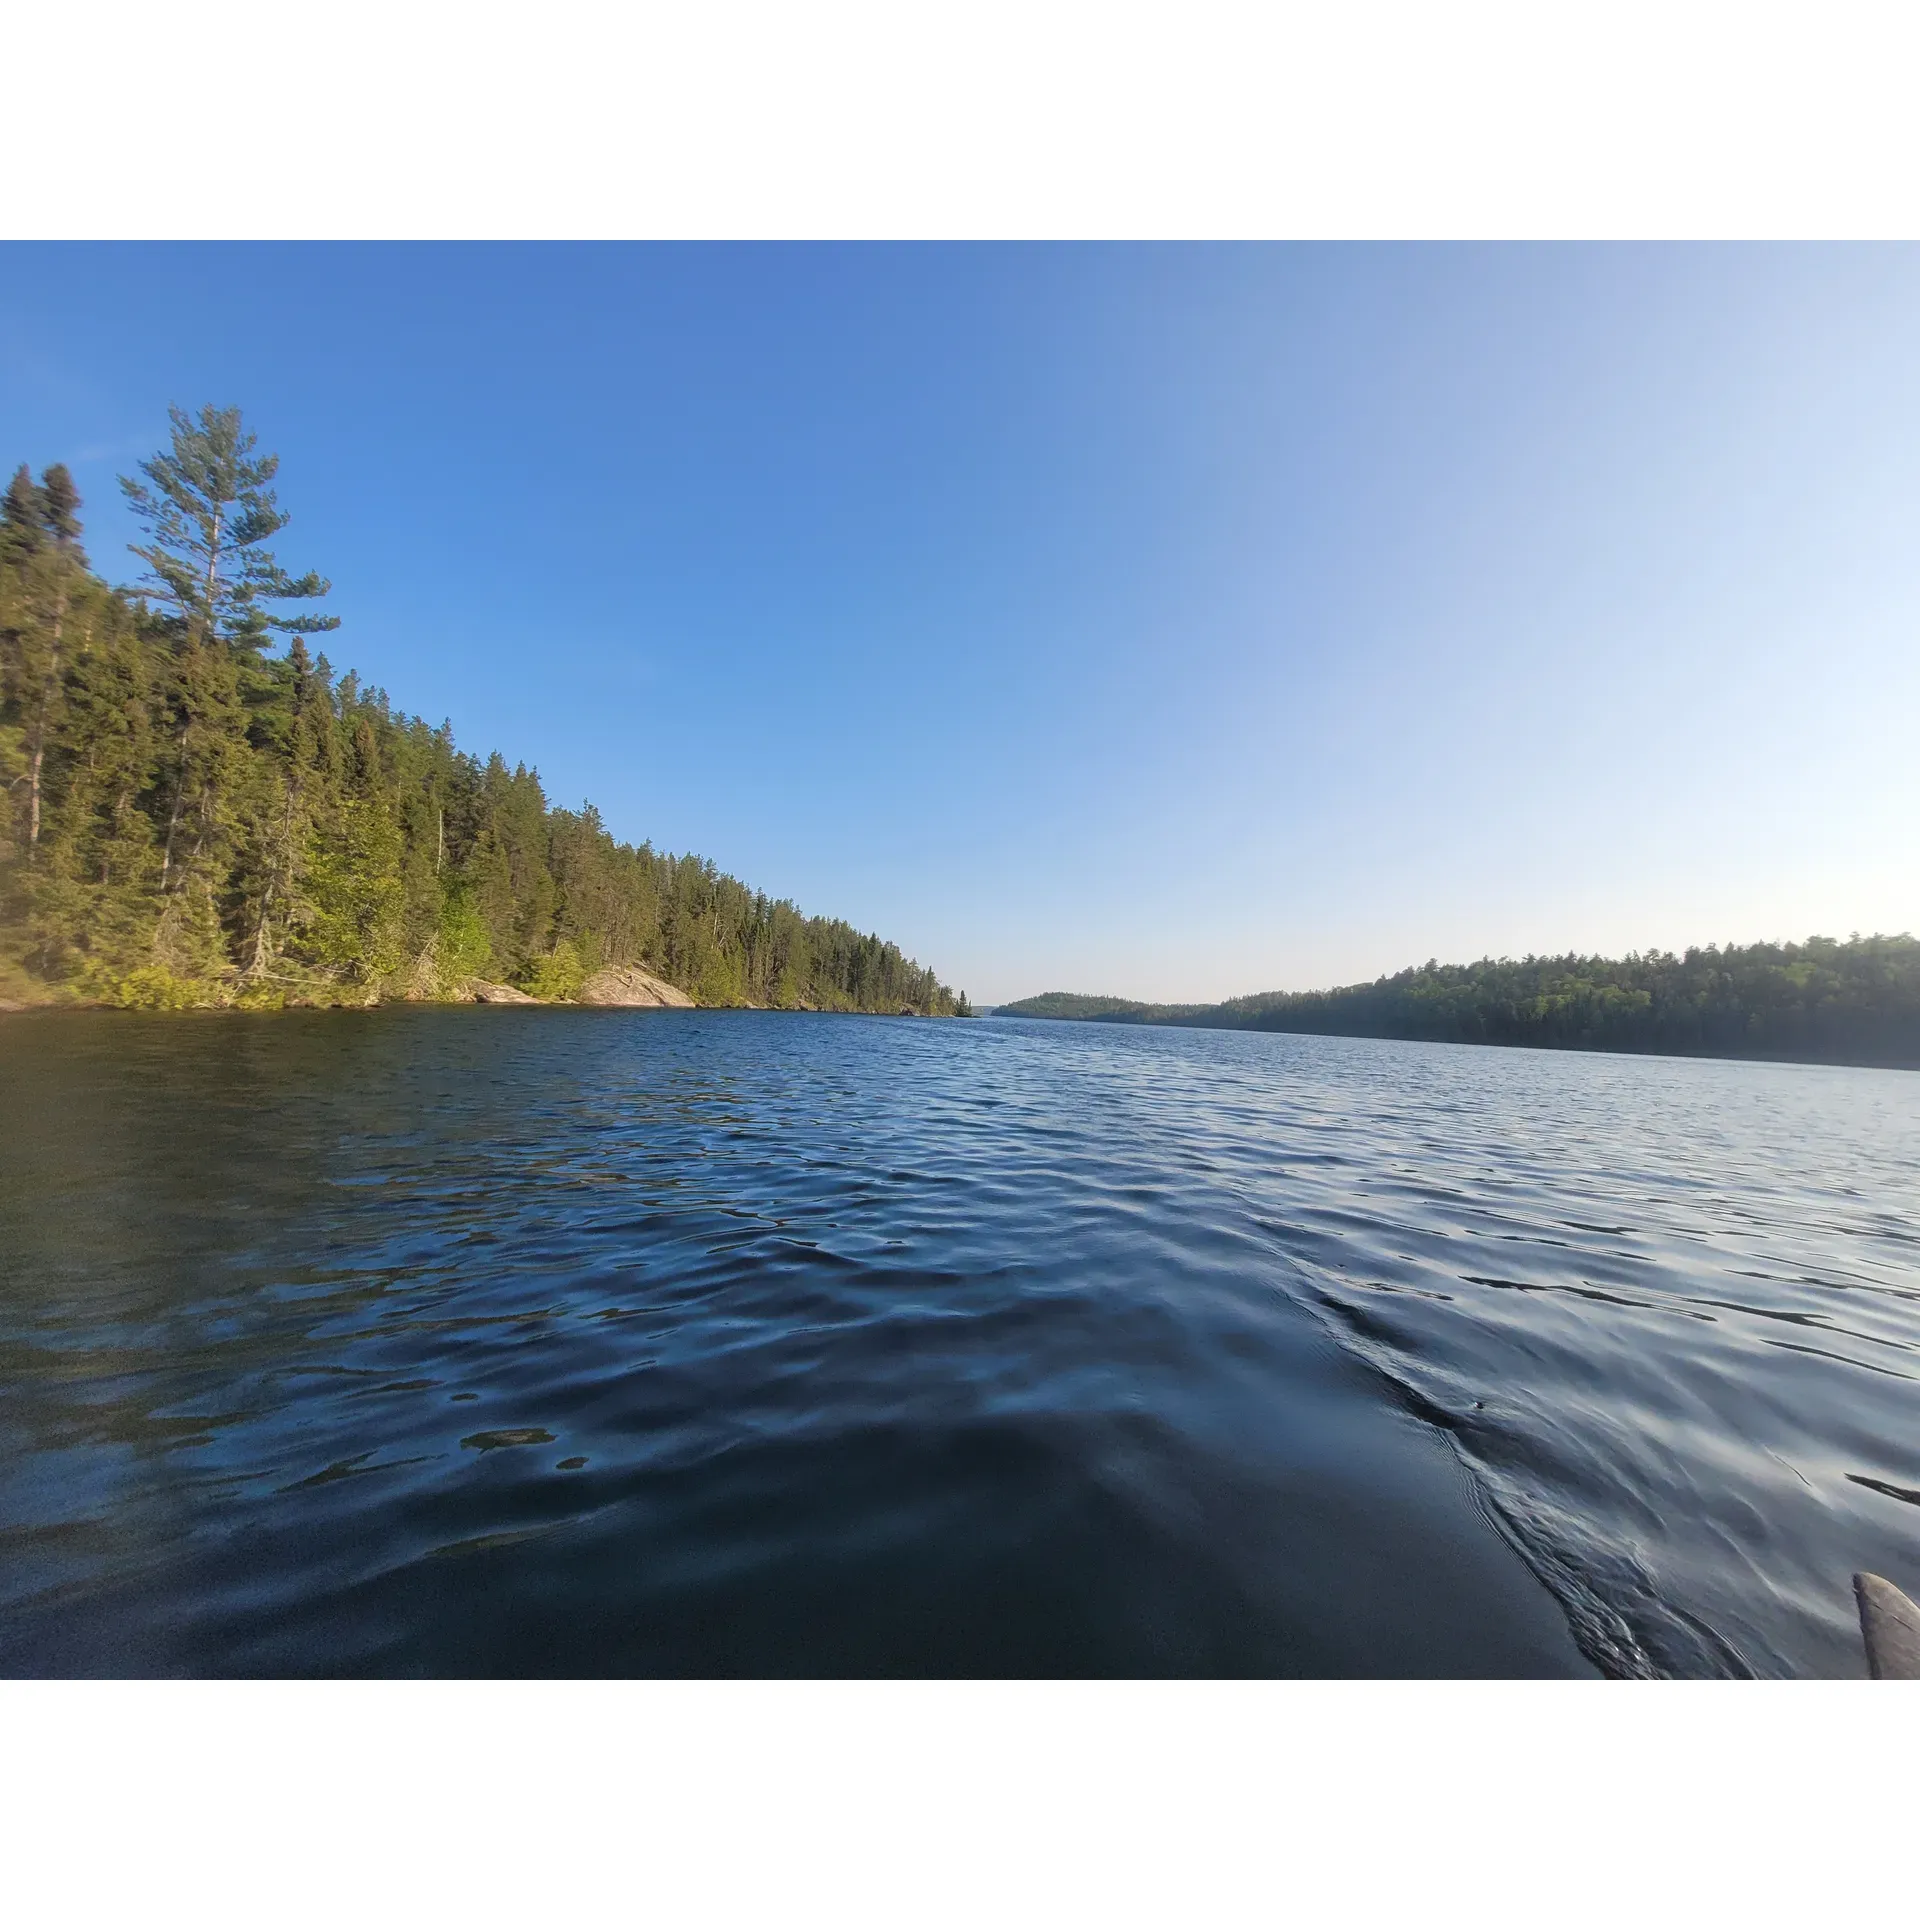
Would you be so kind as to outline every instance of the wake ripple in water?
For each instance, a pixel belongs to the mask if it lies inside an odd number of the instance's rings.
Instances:
[[[1462,1448],[1527,1559],[1564,1604],[1583,1649],[1605,1672],[1631,1676],[1845,1674],[1860,1670],[1848,1577],[1859,1566],[1920,1572],[1920,1517],[1894,1508],[1920,1478],[1920,1085],[1912,1076],[1820,1068],[1347,1043],[1288,1049],[1293,1097],[1265,1128],[1275,1154],[1261,1189],[1242,1189],[1330,1324]]]
[[[1845,1583],[1856,1566],[1920,1587],[1920,1076],[1105,1027],[501,1010],[236,1018],[21,1018],[1,1028],[0,1667],[12,1672],[495,1673],[1853,1673],[1860,1669]]]

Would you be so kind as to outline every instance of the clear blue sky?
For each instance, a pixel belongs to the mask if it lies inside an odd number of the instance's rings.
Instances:
[[[166,405],[238,404],[281,463],[282,559],[334,579],[332,655],[476,749],[536,765],[555,801],[594,800],[618,835],[708,855],[749,882],[881,931],[986,1003],[1056,986],[1170,999],[1333,983],[1435,958],[1920,929],[1920,251],[1905,249],[218,247],[0,248],[0,460],[73,465],[97,566],[132,577],[115,477],[164,440]]]

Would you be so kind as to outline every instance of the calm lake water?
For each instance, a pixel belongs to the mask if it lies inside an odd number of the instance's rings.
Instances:
[[[1847,1580],[1868,1567],[1920,1593],[1920,1074],[1032,1023],[518,1009],[397,1009],[366,1015],[14,1017],[0,1021],[0,1670],[15,1674],[1855,1674],[1863,1672]]]

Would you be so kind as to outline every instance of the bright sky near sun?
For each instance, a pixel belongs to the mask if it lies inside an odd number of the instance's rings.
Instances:
[[[986,1005],[1051,987],[1183,1001],[1360,979],[1427,959],[1920,930],[1920,260],[1915,248],[5,247],[0,249],[0,461],[73,466],[96,567],[134,577],[115,477],[165,440],[167,405],[236,404],[281,462],[282,560],[333,578],[331,656],[478,750],[535,765],[556,802],[594,801],[618,836],[706,855],[750,883],[880,932]]]

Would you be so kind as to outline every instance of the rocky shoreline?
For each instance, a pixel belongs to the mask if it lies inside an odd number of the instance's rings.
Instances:
[[[588,977],[571,998],[545,1000],[506,983],[471,977],[450,992],[432,992],[415,985],[400,993],[321,997],[295,996],[274,1001],[246,995],[244,988],[228,1001],[181,1003],[175,1008],[157,1007],[155,1003],[57,997],[29,1000],[0,997],[0,1013],[100,1010],[156,1010],[262,1012],[289,1010],[365,1010],[384,1005],[426,1004],[488,1006],[532,1006],[667,1010],[699,1010],[700,1004],[694,997],[640,966],[627,964],[604,967]],[[771,1009],[749,1002],[742,1010],[822,1011],[808,1002],[786,1009]],[[921,1014],[918,1008],[902,1006],[890,1011],[903,1016]]]
[[[605,967],[587,979],[576,996],[578,1003],[595,1006],[692,1009],[697,1005],[692,997],[644,969],[634,965]]]
[[[271,1003],[263,997],[247,998],[244,987],[230,1000],[192,1006],[195,1011],[271,1011],[292,1008],[337,1008],[360,1009],[392,1004],[493,1005],[579,1005],[600,1007],[693,1010],[699,1005],[691,996],[640,966],[620,965],[601,969],[589,977],[571,999],[544,1000],[505,983],[472,977],[449,992],[426,991],[417,981],[399,993],[370,993],[351,998],[338,994],[322,997],[299,994]],[[50,994],[46,998],[24,999],[0,996],[0,1013],[72,1010],[142,1010],[141,1006],[97,998],[65,998]]]

